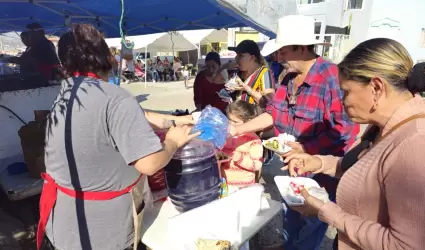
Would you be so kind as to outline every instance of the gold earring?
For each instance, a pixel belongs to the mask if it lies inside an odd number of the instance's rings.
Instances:
[[[378,106],[378,102],[375,101],[373,105],[372,110],[376,110],[377,106]]]

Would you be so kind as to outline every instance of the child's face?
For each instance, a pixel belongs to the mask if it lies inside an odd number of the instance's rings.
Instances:
[[[232,124],[237,125],[245,123],[238,117],[234,115],[229,113],[228,116],[229,122]]]

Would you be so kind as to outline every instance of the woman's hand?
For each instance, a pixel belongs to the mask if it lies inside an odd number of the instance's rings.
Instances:
[[[201,134],[201,132],[193,133],[195,134],[190,134],[192,129],[189,126],[185,125],[184,126],[178,125],[178,126],[170,128],[166,135],[165,140],[171,141],[175,143],[177,147],[177,148],[181,148],[183,146],[191,140],[195,138]]]
[[[309,194],[308,191],[303,188],[301,188],[301,194],[304,198],[305,200],[304,205],[298,206],[293,206],[290,208],[298,212],[302,215],[307,216],[312,216],[317,217],[321,206],[325,204],[324,202]]]
[[[305,151],[301,143],[297,142],[292,142],[288,141],[284,143],[293,149],[290,151],[281,155],[284,158],[286,158],[293,154],[298,153],[305,153]]]
[[[288,164],[281,169],[284,170],[289,170],[290,175],[295,177],[299,175],[301,175],[307,172],[311,172],[316,173],[320,170],[322,166],[322,162],[321,159],[316,156],[314,156],[304,153],[294,153],[285,158],[284,163]]]

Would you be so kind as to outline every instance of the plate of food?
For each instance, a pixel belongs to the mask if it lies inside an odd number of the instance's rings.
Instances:
[[[292,148],[284,143],[289,141],[294,142],[295,140],[294,136],[285,133],[275,137],[273,137],[267,140],[263,140],[263,146],[268,149],[279,154],[284,154],[292,150]]]
[[[240,83],[241,82],[242,82],[239,77],[236,74],[234,75],[226,82],[225,87],[231,89],[239,87]]]
[[[316,181],[310,178],[301,177],[279,176],[275,176],[274,180],[282,197],[289,206],[298,206],[303,205],[305,201],[303,196],[301,194],[301,189],[303,188],[307,190],[311,195],[325,202],[329,200],[327,192],[322,188],[319,185]]]
[[[270,150],[279,154],[284,154],[292,150],[292,149],[290,146],[286,145],[284,141],[280,138],[278,137],[274,137],[267,140],[264,140],[262,144],[263,144],[264,147]]]

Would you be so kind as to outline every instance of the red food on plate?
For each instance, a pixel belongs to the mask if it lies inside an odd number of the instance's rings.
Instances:
[[[300,195],[301,193],[301,189],[304,189],[304,185],[300,185],[292,181],[291,180],[290,185],[293,191],[296,195]]]

